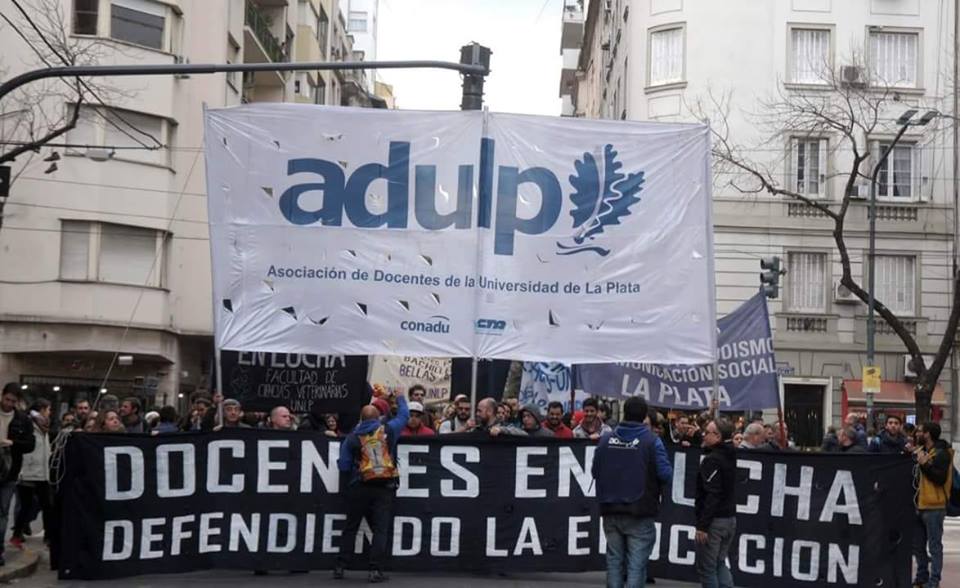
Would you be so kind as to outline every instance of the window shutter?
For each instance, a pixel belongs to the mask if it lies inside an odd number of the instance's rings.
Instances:
[[[88,278],[90,223],[83,221],[62,221],[61,230],[61,238],[60,275],[61,279],[78,280],[84,280]]]
[[[787,157],[786,180],[787,189],[791,191],[796,191],[798,187],[797,184],[797,169],[799,149],[799,142],[797,138],[790,138],[788,145],[789,152]]]
[[[818,152],[819,160],[819,179],[820,192],[819,195],[822,198],[829,198],[831,194],[829,189],[828,178],[829,175],[827,166],[828,140],[826,139],[820,139]]]
[[[924,184],[923,179],[923,145],[919,142],[913,146],[912,153],[912,160],[913,166],[911,179],[913,184],[912,191],[918,201],[923,202],[929,201],[931,196],[930,192]]]

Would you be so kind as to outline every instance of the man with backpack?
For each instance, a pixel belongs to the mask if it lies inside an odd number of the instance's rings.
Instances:
[[[629,587],[635,588],[646,582],[648,561],[656,540],[655,518],[659,511],[662,487],[667,485],[672,477],[672,469],[662,440],[644,424],[648,409],[646,402],[641,396],[633,396],[624,401],[623,420],[614,431],[605,433],[599,440],[592,465],[592,474],[596,482],[596,493],[603,519],[603,530],[606,538],[607,586],[613,588]]]
[[[946,442],[940,439],[941,426],[933,421],[918,426],[916,434],[918,448],[915,452],[917,466],[915,470],[917,492],[915,496],[917,512],[917,526],[914,532],[913,553],[918,565],[913,587],[936,588],[940,585],[943,563],[943,551],[942,540],[944,521],[953,483],[953,451]]]
[[[393,503],[398,483],[397,442],[409,418],[408,406],[404,395],[397,395],[397,416],[384,423],[380,409],[373,405],[364,406],[360,413],[361,420],[341,445],[337,468],[348,477],[348,484],[341,484],[347,500],[347,519],[341,550],[336,562],[333,574],[334,579],[344,579],[347,560],[346,556],[354,542],[361,520],[365,517],[370,525],[373,535],[369,556],[369,584],[387,581],[382,569],[387,552],[388,542],[393,516]]]

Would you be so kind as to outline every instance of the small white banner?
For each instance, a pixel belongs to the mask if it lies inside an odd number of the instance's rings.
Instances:
[[[450,358],[436,358],[409,356],[371,356],[370,361],[368,382],[373,386],[379,385],[391,392],[407,391],[412,385],[421,384],[426,390],[425,401],[429,404],[448,401],[450,397],[452,362]]]

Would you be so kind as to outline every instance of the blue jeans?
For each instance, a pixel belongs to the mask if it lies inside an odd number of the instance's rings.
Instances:
[[[656,531],[653,518],[644,518],[623,514],[616,514],[603,516],[603,528],[606,538],[607,588],[641,588],[646,583],[647,564],[656,540]]]
[[[731,572],[726,563],[730,547],[736,534],[736,517],[727,517],[723,518],[717,518],[712,521],[708,530],[708,538],[706,544],[696,544],[696,569],[703,588],[733,588],[733,580]]]
[[[16,489],[16,481],[9,481],[11,482],[0,483],[0,557],[4,551],[5,538],[8,527],[8,518],[13,496]]]
[[[927,584],[931,586],[938,586],[941,579],[943,563],[943,552],[942,539],[945,514],[945,510],[920,510],[916,520],[917,524],[914,532],[913,553],[917,563],[917,570],[915,578],[915,583]],[[927,553],[929,547],[929,558]]]

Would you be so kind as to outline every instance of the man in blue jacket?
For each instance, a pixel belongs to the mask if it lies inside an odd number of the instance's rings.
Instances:
[[[672,477],[672,469],[662,440],[643,423],[648,411],[647,403],[642,397],[630,397],[623,405],[623,422],[612,432],[601,436],[594,457],[592,468],[606,538],[607,588],[622,588],[626,577],[626,588],[639,588],[646,582],[647,564],[656,539],[654,520],[659,511],[661,487],[669,483]]]
[[[341,444],[338,468],[341,473],[348,476],[348,484],[341,484],[341,491],[345,494],[347,502],[347,520],[341,548],[333,574],[334,579],[343,579],[347,562],[347,553],[351,550],[362,519],[366,518],[371,527],[373,537],[369,557],[369,583],[379,583],[389,579],[383,574],[382,567],[387,554],[387,546],[393,515],[393,502],[398,484],[397,442],[409,418],[409,412],[406,400],[401,394],[397,399],[397,416],[386,422],[382,422],[380,409],[373,405],[364,406],[361,412],[361,420]]]

